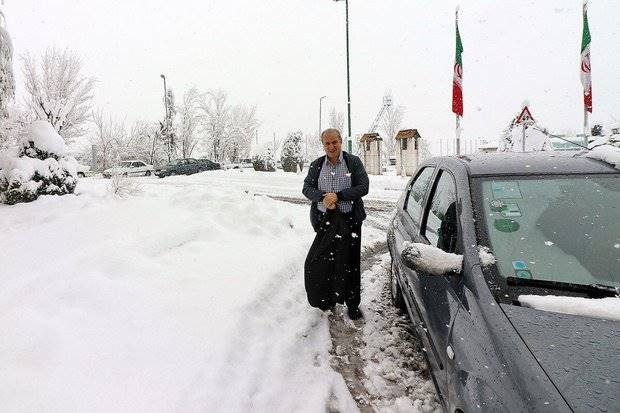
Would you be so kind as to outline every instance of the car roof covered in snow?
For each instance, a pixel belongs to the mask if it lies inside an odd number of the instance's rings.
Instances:
[[[520,153],[510,152],[488,153],[479,153],[450,158],[465,164],[470,176],[511,175],[571,174],[585,174],[618,173],[620,172],[611,165],[601,161],[583,156],[587,151],[576,153],[540,152]]]

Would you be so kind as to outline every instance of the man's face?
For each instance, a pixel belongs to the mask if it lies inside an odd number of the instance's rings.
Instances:
[[[334,132],[328,132],[323,136],[322,140],[324,149],[326,154],[331,158],[335,158],[339,156],[341,149],[342,141],[338,134]]]

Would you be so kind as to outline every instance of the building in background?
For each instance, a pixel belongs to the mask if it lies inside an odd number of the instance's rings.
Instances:
[[[421,137],[417,129],[406,129],[398,132],[395,138],[396,142],[396,153],[397,155],[396,172],[402,176],[412,176],[418,168],[419,162],[419,150]]]
[[[382,146],[382,139],[378,133],[366,133],[359,138],[360,148],[360,156],[364,164],[367,173],[373,175],[381,175],[382,161],[381,157],[382,151],[381,144]]]

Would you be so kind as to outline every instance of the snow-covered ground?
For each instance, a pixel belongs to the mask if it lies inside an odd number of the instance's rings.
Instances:
[[[241,170],[227,170],[209,171],[208,175],[203,173],[187,176],[175,176],[160,180],[156,178],[140,180],[145,185],[188,186],[186,185],[206,186],[224,191],[237,189],[254,194],[262,194],[284,196],[295,198],[304,198],[301,192],[303,185],[303,181],[306,175],[306,170],[299,174],[291,173],[286,173],[280,170],[271,173],[259,172],[249,169]],[[385,176],[370,176],[370,192],[363,200],[370,201],[381,201],[396,202],[409,179],[394,175]]]
[[[321,412],[328,409],[347,412],[359,409],[341,374],[334,370],[329,317],[307,305],[303,283],[303,261],[313,237],[306,206],[273,200],[258,193],[300,197],[303,175],[232,170],[208,172],[187,177],[130,179],[140,184],[141,192],[121,199],[109,192],[110,180],[81,179],[75,195],[42,197],[33,203],[0,207],[2,265],[0,269],[0,332],[0,411],[296,411]],[[380,401],[375,407],[383,411],[426,411],[437,408],[430,382],[414,372],[400,394],[389,386],[376,386],[380,369],[385,380],[389,359],[380,368],[367,367],[365,371]],[[397,177],[372,177],[370,199],[389,201],[397,199],[407,180]],[[363,243],[365,249],[385,242],[385,233],[378,225],[365,227]],[[367,288],[365,280],[362,307],[368,311],[371,300],[381,300],[378,288]],[[365,326],[365,334],[373,339],[361,344],[370,358],[380,338]],[[378,323],[376,314],[370,313],[366,322]]]

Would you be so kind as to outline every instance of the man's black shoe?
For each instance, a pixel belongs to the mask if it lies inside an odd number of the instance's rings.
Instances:
[[[350,307],[352,308],[348,308],[348,314],[350,319],[353,320],[357,320],[364,317],[359,307]]]

